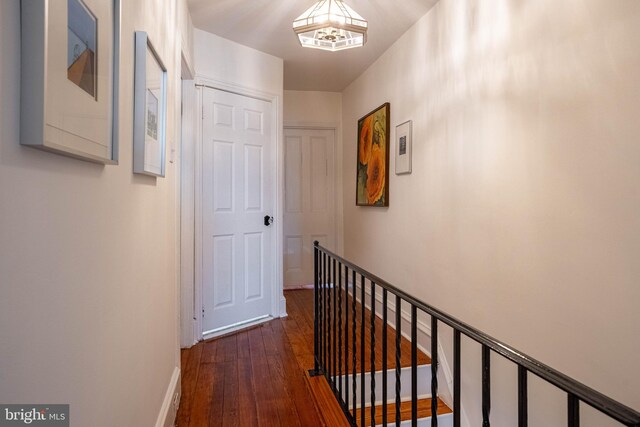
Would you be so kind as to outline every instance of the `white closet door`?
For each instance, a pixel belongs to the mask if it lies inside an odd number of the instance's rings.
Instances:
[[[293,129],[285,129],[285,191],[284,236],[284,273],[285,287],[303,286],[313,284],[313,242],[317,239],[323,246],[333,249],[335,242],[335,187],[334,183],[335,169],[335,130]]]

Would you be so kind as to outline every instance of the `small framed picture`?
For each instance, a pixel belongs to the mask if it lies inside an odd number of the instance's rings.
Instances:
[[[408,121],[401,124],[396,127],[395,167],[395,172],[397,175],[404,174],[410,174],[412,171],[412,121]]]
[[[166,82],[167,70],[150,40],[146,32],[139,31],[135,32],[135,62],[134,95],[134,173],[142,174],[159,177],[165,177],[166,127]]]

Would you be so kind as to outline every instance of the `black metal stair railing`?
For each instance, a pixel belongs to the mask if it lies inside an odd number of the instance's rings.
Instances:
[[[382,425],[401,423],[401,383],[402,329],[401,303],[411,306],[410,322],[411,352],[411,409],[412,425],[416,427],[418,420],[418,377],[417,318],[419,311],[431,317],[431,426],[438,426],[438,327],[441,322],[453,329],[453,426],[459,427],[461,422],[461,336],[465,336],[482,345],[482,427],[490,427],[491,393],[491,354],[495,353],[516,364],[518,368],[518,427],[528,427],[528,374],[533,374],[567,393],[567,426],[580,427],[580,404],[584,403],[626,426],[640,427],[640,413],[606,396],[455,318],[421,301],[323,247],[316,241],[314,245],[314,369],[310,371],[311,375],[324,375],[351,425],[365,426],[366,378],[365,358],[366,286],[368,281],[370,292],[369,302],[370,342],[369,354],[370,368],[370,410],[371,424],[375,426],[376,412],[376,289],[380,287],[382,295],[381,331],[382,355]],[[387,406],[388,308],[389,293],[395,297],[395,407],[395,416],[389,421]],[[360,280],[360,406],[357,401],[358,386],[357,381],[357,276]],[[351,273],[352,291],[349,295],[349,273]]]

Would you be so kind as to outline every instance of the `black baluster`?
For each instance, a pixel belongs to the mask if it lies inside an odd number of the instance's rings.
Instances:
[[[337,299],[336,276],[336,261],[334,258],[332,261],[332,281],[333,303],[333,329],[332,342],[333,346],[332,361],[332,372],[333,388],[335,392],[337,389],[337,380],[336,376],[337,366],[336,354],[337,334]]]
[[[326,278],[325,273],[325,254],[321,252],[320,257],[321,264],[320,271],[321,276],[320,285],[321,317],[320,321],[321,325],[321,332],[320,336],[321,344],[321,369],[323,373],[326,372],[326,316],[325,318],[326,311],[325,288],[325,282]]]
[[[490,348],[484,344],[482,347],[482,403],[483,427],[490,427],[490,414],[491,404],[490,381]]]
[[[344,365],[345,371],[343,376],[344,380],[343,396],[345,401],[345,408],[349,411],[349,389],[348,385],[349,371],[349,311],[349,294],[348,289],[349,285],[348,274],[348,266],[345,264],[344,269],[345,297],[345,312],[344,335]]]
[[[328,343],[327,356],[327,364],[326,377],[331,389],[333,390],[332,377],[332,349],[333,351],[332,343],[333,339],[332,332],[332,293],[333,289],[332,285],[331,268],[331,257],[328,255],[327,262],[328,260],[327,267],[328,274],[327,279],[327,301],[328,307],[327,320],[328,318],[327,327],[327,339]]]
[[[342,393],[343,388],[342,385],[343,374],[342,369],[342,264],[338,262],[338,368],[337,372],[338,378],[338,391],[341,399],[343,398]]]
[[[572,394],[568,394],[568,427],[579,427],[580,425],[579,400],[578,397]]]
[[[313,376],[317,375],[319,371],[319,365],[318,361],[319,355],[319,276],[318,278],[319,270],[318,260],[319,254],[318,245],[318,241],[315,241],[314,244],[314,365]]]
[[[387,314],[388,294],[386,288],[383,288],[382,303],[383,316],[382,323],[383,321],[382,338],[382,400],[383,404],[382,407],[382,426],[387,424],[387,360],[387,320],[388,322]]]
[[[453,401],[454,409],[453,407],[454,427],[460,427],[461,423],[461,334],[459,330],[455,329],[454,332],[454,379]]]
[[[417,307],[412,304],[411,309],[411,363],[412,401],[412,426],[417,427],[417,406],[418,402],[417,393]]]
[[[438,423],[437,417],[438,397],[438,380],[437,376],[438,368],[438,322],[435,316],[431,316],[431,396],[431,423],[432,427],[437,427]]]
[[[323,283],[324,295],[324,336],[324,351],[323,370],[325,375],[328,381],[328,361],[329,347],[328,324],[329,320],[328,299],[328,277],[327,256],[325,252],[323,255],[324,262],[324,279]]]
[[[522,366],[518,366],[518,427],[528,427],[528,397],[527,374],[527,370]]]
[[[364,275],[361,275],[361,339],[360,337],[361,345],[361,360],[360,358],[361,372],[361,426],[365,426],[365,402],[366,398],[365,393],[365,325],[365,279]]]
[[[396,336],[395,345],[396,343],[395,376],[396,380],[395,389],[395,413],[396,427],[399,427],[401,423],[401,354],[401,338],[402,340],[401,331],[402,323],[401,312],[401,297],[396,294],[395,313],[396,323],[395,321]]]
[[[356,272],[355,269],[352,273],[352,346],[352,388],[353,393],[352,395],[353,413],[354,421],[356,417],[357,401],[357,349],[356,336],[357,322],[356,299]]]
[[[370,359],[371,373],[370,378],[371,388],[370,392],[371,398],[371,404],[370,409],[372,426],[374,426],[375,418],[375,385],[376,387],[375,374],[376,370],[375,363],[375,324],[376,300],[375,295],[376,291],[375,284],[372,280],[371,285],[371,294],[370,335],[371,339],[370,346]]]

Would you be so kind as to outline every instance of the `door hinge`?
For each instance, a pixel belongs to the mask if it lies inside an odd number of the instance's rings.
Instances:
[[[202,310],[202,316],[204,319],[205,315],[205,309],[203,305]]]

